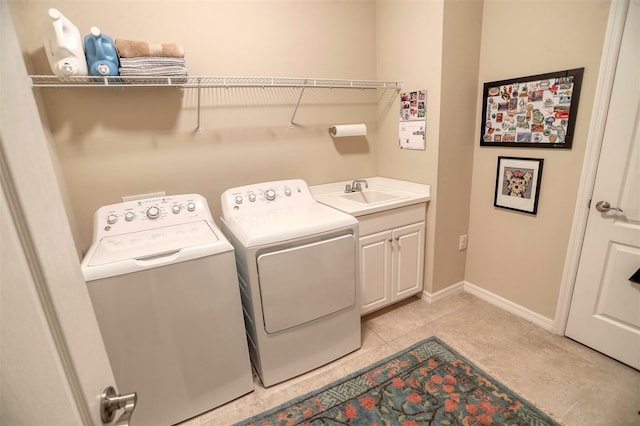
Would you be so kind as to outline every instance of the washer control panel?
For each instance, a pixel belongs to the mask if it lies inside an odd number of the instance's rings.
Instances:
[[[298,179],[288,180],[268,182],[244,186],[230,189],[224,192],[221,196],[223,215],[239,213],[263,212],[287,207],[295,205],[303,205],[310,202],[315,203],[306,183],[302,180]]]
[[[212,217],[206,199],[198,194],[185,194],[181,195],[165,196],[141,199],[104,206],[97,210],[94,216],[94,239],[107,235],[113,235],[134,232],[166,226],[177,225],[202,220],[213,222]]]

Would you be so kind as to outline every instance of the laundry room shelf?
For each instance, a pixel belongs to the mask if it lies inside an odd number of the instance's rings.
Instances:
[[[200,89],[215,88],[293,88],[300,89],[298,100],[288,126],[294,128],[294,120],[302,99],[305,89],[312,89],[316,88],[373,90],[379,92],[385,92],[390,90],[396,93],[402,88],[402,81],[389,81],[307,78],[273,77],[202,76],[171,77],[161,76],[75,76],[63,77],[47,75],[30,75],[32,87],[64,88],[101,87],[121,88],[140,87],[171,87],[187,89],[197,89],[198,100],[197,111],[197,124],[196,133],[201,134],[200,115]]]
[[[401,81],[354,80],[342,79],[300,78],[278,77],[244,77],[222,76],[192,76],[184,77],[144,76],[76,76],[62,77],[47,75],[31,75],[30,79],[33,87],[116,87],[120,88],[129,87],[168,87],[191,88],[221,88],[244,87],[287,87],[365,89],[399,90],[402,85]]]

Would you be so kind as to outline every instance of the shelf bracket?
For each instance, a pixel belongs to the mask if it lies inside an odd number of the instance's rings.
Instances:
[[[294,120],[298,109],[307,84],[307,80],[305,79],[304,85],[301,90],[297,103],[291,118],[290,120],[289,127],[292,128],[294,127]]]
[[[201,125],[201,89],[200,78],[198,78],[197,93],[197,125],[195,133],[199,136],[202,132]]]

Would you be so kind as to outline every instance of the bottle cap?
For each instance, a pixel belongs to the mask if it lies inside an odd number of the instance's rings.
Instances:
[[[48,12],[51,19],[55,20],[60,19],[62,15],[61,14],[58,10],[54,8],[50,8]]]

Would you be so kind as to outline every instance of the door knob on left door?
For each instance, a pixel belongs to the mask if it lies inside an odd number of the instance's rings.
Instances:
[[[124,412],[115,423],[114,426],[128,426],[137,401],[137,393],[135,392],[129,394],[121,395],[117,394],[115,390],[112,386],[108,386],[103,392],[101,396],[101,418],[104,423],[110,423],[114,419],[116,411],[119,409],[124,408]]]

